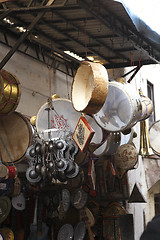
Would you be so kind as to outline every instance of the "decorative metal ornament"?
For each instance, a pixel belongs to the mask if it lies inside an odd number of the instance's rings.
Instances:
[[[26,177],[29,182],[34,184],[35,183],[42,181],[41,180],[41,176],[36,173],[35,168],[34,166],[30,166],[27,170],[26,173]]]

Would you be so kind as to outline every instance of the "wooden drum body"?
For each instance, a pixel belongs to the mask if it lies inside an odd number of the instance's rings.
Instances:
[[[108,75],[107,71],[104,66],[98,63],[84,61],[78,69],[73,82],[72,87],[72,103],[75,110],[79,112],[83,112],[89,114],[94,114],[96,113],[100,110],[104,103],[106,99],[108,90]]]
[[[2,160],[2,162],[7,163],[7,165],[12,165],[17,163],[21,161],[25,156],[25,154],[28,148],[31,143],[32,137],[32,130],[29,122],[24,116],[17,112],[16,112],[11,113],[11,114],[3,116],[0,120],[0,148]]]
[[[16,109],[20,99],[21,93],[20,84],[17,78],[12,74],[4,70],[1,70],[0,73],[0,89],[1,93],[0,104],[0,115],[4,115],[8,114],[12,112]]]
[[[109,82],[109,85],[107,97],[105,102],[103,106],[99,112],[93,115],[95,119],[100,126],[106,130],[110,132],[116,132],[123,131],[133,126],[140,120],[142,112],[142,108],[139,94],[134,87],[130,84],[124,84],[114,81],[113,82]]]

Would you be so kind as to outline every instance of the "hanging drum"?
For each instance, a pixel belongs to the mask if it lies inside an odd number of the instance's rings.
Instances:
[[[149,130],[149,138],[151,147],[153,151],[156,155],[160,156],[160,144],[159,140],[160,128],[160,120],[159,120],[155,122],[154,122],[151,126]]]
[[[88,115],[85,116],[85,117],[88,122],[93,129],[94,131],[95,132],[91,141],[90,144],[93,144],[95,148],[99,146],[102,142],[104,137],[104,131],[96,122],[94,118]]]
[[[0,119],[0,147],[2,162],[12,165],[20,162],[25,156],[25,154],[31,142],[32,136],[32,130],[28,121],[23,115],[19,113],[14,111],[9,115],[2,116],[4,117]]]
[[[140,95],[140,98],[142,106],[142,115],[140,119],[140,120],[144,120],[150,117],[152,113],[153,108],[153,104],[150,98],[147,97],[143,95]]]
[[[94,113],[94,117],[97,122],[101,127],[110,132],[116,132],[123,131],[133,126],[138,122],[141,117],[142,112],[142,108],[139,94],[134,87],[130,84],[129,83],[125,84],[124,84],[114,81],[110,82],[109,81],[109,85],[107,97],[105,102],[103,106],[99,112],[95,114]]]
[[[62,137],[64,137],[60,135],[66,132],[64,131],[73,133],[75,129],[79,119],[81,116],[81,114],[75,111],[70,100],[66,99],[58,98],[52,101],[52,107],[51,105],[50,107],[48,103],[46,103],[42,106],[38,112],[36,119],[36,127],[40,137],[41,138],[47,141],[48,140]]]
[[[104,103],[106,99],[108,90],[108,74],[106,69],[102,64],[92,62],[84,61],[78,69],[74,78],[74,80],[72,86],[72,103],[75,110],[79,112],[83,112],[89,114],[94,114],[98,112],[100,110]]]
[[[134,134],[134,130],[132,127],[131,130],[128,134],[125,134],[121,132],[121,141],[120,145],[127,144],[128,143],[132,143],[133,138]]]
[[[0,73],[0,89],[1,93],[0,102],[0,115],[4,115],[8,114],[12,112],[16,109],[20,99],[21,93],[20,83],[16,77],[12,74],[11,73],[4,70],[1,70]]]

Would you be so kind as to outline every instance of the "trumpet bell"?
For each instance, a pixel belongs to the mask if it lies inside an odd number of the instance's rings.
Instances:
[[[148,131],[147,122],[146,120],[142,120],[144,121],[140,121],[140,144],[139,155],[144,156],[142,157],[147,156],[145,157],[150,156],[154,155],[153,151],[150,145],[149,135]]]

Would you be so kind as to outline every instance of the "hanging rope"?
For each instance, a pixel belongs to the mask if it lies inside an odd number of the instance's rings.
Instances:
[[[85,42],[85,56],[87,60],[87,43],[86,30],[86,22],[88,21],[84,20],[84,28]]]
[[[142,84],[142,83],[141,79],[142,81],[141,74],[141,57],[139,60],[139,64],[140,76],[140,89]]]
[[[0,135],[0,139],[3,145],[3,146],[5,149],[7,153],[11,163],[12,163],[13,167],[14,165],[14,164],[10,154],[1,136]]]

